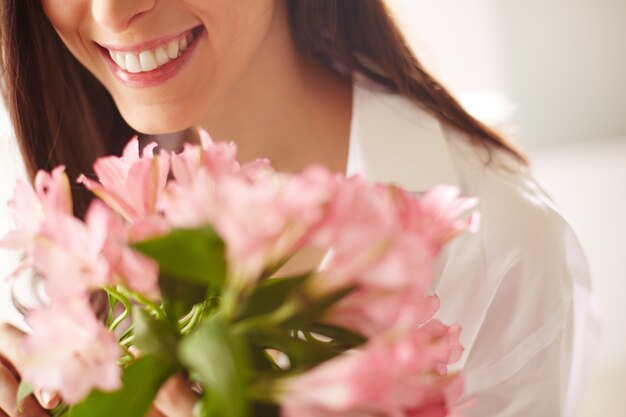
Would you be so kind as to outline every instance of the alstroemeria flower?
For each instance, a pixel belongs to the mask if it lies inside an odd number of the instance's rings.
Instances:
[[[394,328],[416,327],[431,319],[438,308],[438,300],[427,296],[433,276],[434,258],[429,249],[429,245],[422,237],[399,228],[394,230],[386,239],[387,243],[385,250],[369,266],[355,273],[351,281],[355,288],[352,292],[332,306],[325,314],[325,321],[352,329],[366,336],[371,337]],[[336,275],[333,270],[335,264],[331,261],[329,267],[319,276],[318,280],[331,279]],[[323,275],[329,274],[328,279]]]
[[[459,234],[465,231],[475,232],[479,224],[479,214],[471,210],[476,208],[478,202],[476,198],[460,197],[460,191],[457,187],[448,185],[437,185],[420,197],[416,197],[405,191],[397,190],[398,197],[396,201],[400,220],[403,228],[409,232],[423,236],[425,241],[429,242],[430,249],[436,256],[439,252],[443,245]]]
[[[194,174],[193,181],[180,183],[177,181],[170,181],[166,188],[163,201],[163,212],[167,223],[173,227],[186,228],[191,228],[214,223],[215,219],[218,202],[218,187],[217,178],[210,173],[206,168],[199,168]]]
[[[111,267],[103,252],[109,234],[107,214],[107,209],[102,207],[102,203],[96,202],[90,206],[86,214],[86,219],[84,223],[75,217],[64,215],[60,215],[43,223],[33,245],[33,263],[35,267],[45,278],[46,292],[53,299],[65,298],[69,296],[84,295],[105,285],[112,283]]]
[[[255,279],[264,268],[273,266],[305,245],[322,222],[328,205],[335,192],[336,178],[322,167],[313,167],[296,176],[280,174],[270,169],[260,169],[245,178],[234,176],[224,178],[219,185],[219,203],[215,218],[215,227],[226,243],[229,260],[232,267],[230,273],[234,281]]]
[[[311,290],[320,295],[355,285],[359,276],[379,262],[389,250],[394,232],[397,228],[397,221],[394,217],[394,208],[385,188],[369,185],[362,177],[354,177],[342,182],[334,194],[324,223],[313,239],[314,244],[331,250],[332,255],[320,274],[312,284]]]
[[[148,219],[140,221],[131,225],[127,224],[115,213],[101,202],[95,200],[89,208],[87,220],[89,224],[98,224],[100,228],[105,230],[106,236],[101,252],[103,257],[109,263],[111,277],[109,279],[111,284],[121,283],[131,290],[142,294],[152,299],[160,299],[160,290],[158,286],[158,264],[154,260],[149,258],[129,247],[131,240],[130,234],[136,226],[148,221]],[[156,221],[158,217],[151,217]]]
[[[182,186],[189,186],[194,182],[196,176],[200,170],[207,170],[210,175],[214,177],[218,177],[222,175],[233,174],[239,171],[240,167],[237,158],[237,146],[232,142],[214,142],[206,131],[199,130],[201,145],[185,144],[182,152],[178,154],[172,153],[171,157],[172,173],[178,184]]]
[[[410,287],[405,289],[388,289],[372,287],[359,287],[329,308],[322,318],[323,322],[348,329],[368,337],[374,337],[387,332],[416,327],[425,323],[433,318],[434,314],[438,311],[440,304],[439,298],[435,295],[426,296],[423,292]]]
[[[72,215],[72,201],[69,181],[65,172],[65,166],[59,166],[50,173],[40,170],[35,176],[34,187],[22,180],[18,180],[15,188],[13,197],[8,204],[12,214],[16,229],[8,233],[0,242],[0,246],[13,249],[29,250],[35,236],[46,219],[57,214]]]
[[[156,155],[152,155],[157,143],[152,143],[143,148],[141,158],[139,152],[139,143],[137,138],[133,138],[126,146],[121,157],[111,156],[98,159],[94,165],[94,169],[100,182],[89,179],[82,174],[77,181],[82,183],[114,210],[131,222],[157,214],[169,171],[169,154],[163,151]]]
[[[43,310],[31,310],[26,315],[26,320],[33,331],[26,336],[25,349],[26,357],[22,377],[35,387],[59,392],[62,398],[70,404],[79,402],[94,388],[109,391],[117,390],[121,385],[121,370],[117,362],[120,355],[120,349],[114,336],[98,321],[85,298],[67,298],[62,302],[55,302],[50,308]]]
[[[438,307],[437,298],[427,297],[433,276],[434,261],[443,244],[453,236],[471,227],[471,220],[459,218],[475,205],[475,200],[460,198],[457,188],[443,186],[435,188],[420,198],[395,187],[372,186],[357,178],[347,182],[337,195],[326,231],[328,242],[333,252],[330,260],[308,288],[312,294],[323,294],[339,288],[352,286],[356,288],[326,312],[324,321],[349,328],[370,337],[392,329],[418,326],[431,319]]]
[[[276,395],[282,406],[282,417],[332,417],[347,416],[374,417],[378,416],[409,417],[447,415],[462,394],[462,381],[460,375],[447,375],[447,365],[458,360],[461,350],[458,340],[459,330],[457,326],[447,327],[438,322],[433,322],[402,335],[373,339],[362,348],[347,353],[322,364],[303,374],[285,379],[278,386]]]
[[[163,210],[166,219],[172,227],[194,227],[214,223],[218,201],[218,183],[222,178],[237,174],[240,170],[240,165],[236,159],[237,149],[235,143],[214,142],[206,131],[199,130],[201,145],[185,144],[182,152],[178,154],[172,153],[171,158],[171,166],[174,180],[168,183],[164,197]]]

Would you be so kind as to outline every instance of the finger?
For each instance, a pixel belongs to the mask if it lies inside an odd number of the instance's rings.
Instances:
[[[153,408],[150,409],[148,413],[145,417],[168,417],[163,414],[157,409],[153,407]]]
[[[61,400],[61,399],[58,393],[44,389],[40,389],[42,390],[37,390],[33,393],[36,399],[41,406],[45,409],[50,410],[58,406]]]
[[[0,326],[0,364],[4,365],[7,370],[11,372],[17,382],[21,381],[21,374],[25,361],[25,354],[23,350],[23,345],[25,337],[24,333],[10,324],[2,323]],[[46,390],[36,390],[34,393],[35,397],[42,407],[49,409],[56,407],[60,403],[60,398],[57,393]]]
[[[0,355],[7,361],[8,361],[13,369],[11,371],[19,372],[22,367],[24,360],[23,343],[25,334],[10,324],[2,323],[0,326]]]
[[[32,396],[29,396],[23,400],[19,411],[16,403],[17,397],[18,383],[11,372],[3,366],[0,366],[0,409],[7,417],[46,417],[47,413],[39,406]]]
[[[196,393],[192,391],[186,378],[180,373],[169,378],[159,391],[153,405],[167,417],[188,417],[193,415],[193,409],[199,397]]]

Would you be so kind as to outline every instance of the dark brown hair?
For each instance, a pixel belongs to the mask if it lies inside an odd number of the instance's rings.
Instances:
[[[40,0],[4,0],[0,8],[0,32],[2,89],[28,172],[32,177],[39,168],[48,170],[59,164],[65,164],[70,178],[76,178],[79,173],[90,173],[93,160],[104,153],[117,153],[133,132],[123,120],[106,90],[67,50],[43,13]],[[424,69],[410,49],[382,0],[287,0],[293,34],[300,46],[345,77],[351,77],[354,72],[360,72],[375,82],[407,97],[445,123],[467,133],[469,140],[487,149],[502,148],[524,163],[526,159],[499,135],[468,114],[449,92]],[[90,197],[77,187],[74,193],[77,214],[82,214]]]

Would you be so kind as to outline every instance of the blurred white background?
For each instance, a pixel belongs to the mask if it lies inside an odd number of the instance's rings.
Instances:
[[[475,115],[502,128],[531,155],[536,176],[561,207],[576,231],[588,255],[593,277],[594,292],[603,316],[604,332],[583,403],[581,417],[626,417],[626,303],[623,298],[626,293],[626,52],[626,0],[525,0],[521,1],[485,0],[389,0],[421,59],[455,92]],[[15,178],[24,174],[5,114],[0,108],[0,235],[9,228],[8,215],[4,202],[9,197]],[[7,317],[8,293],[0,285],[0,318],[14,320],[15,316]],[[16,262],[7,252],[0,251],[0,274],[5,275],[7,268]]]
[[[626,0],[524,0],[520,1],[484,0],[388,0],[419,57],[463,102],[476,116],[500,127],[530,154],[535,175],[563,211],[577,233],[587,254],[592,274],[594,292],[603,322],[603,333],[582,404],[581,417],[626,417],[626,276],[626,52]]]

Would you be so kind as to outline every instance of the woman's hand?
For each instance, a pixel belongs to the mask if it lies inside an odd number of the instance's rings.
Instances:
[[[49,414],[45,411],[57,406],[61,400],[58,394],[39,391],[25,398],[19,411],[16,403],[17,391],[19,386],[21,370],[24,362],[24,356],[22,348],[24,333],[9,324],[3,323],[0,327],[0,417],[45,417]],[[191,390],[185,378],[181,375],[175,375],[166,382],[157,395],[152,408],[146,416],[151,417],[193,417],[193,408],[199,396]]]
[[[17,393],[20,379],[20,371],[24,362],[23,352],[21,347],[24,337],[24,333],[9,324],[0,324],[0,416],[17,417],[44,417],[49,415],[43,409],[52,409],[58,405],[60,398],[55,393],[38,392],[26,398],[23,402],[19,411],[16,403]]]
[[[192,391],[186,378],[182,375],[178,374],[170,378],[164,385],[156,396],[151,413],[148,414],[149,417],[192,417],[194,406],[198,399],[198,395]]]

